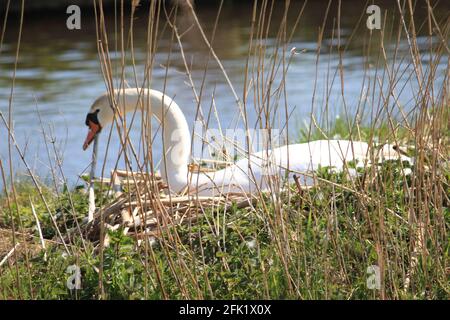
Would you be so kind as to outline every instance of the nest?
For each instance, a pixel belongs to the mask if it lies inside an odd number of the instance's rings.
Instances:
[[[170,195],[166,186],[159,175],[117,170],[111,173],[111,179],[102,178],[94,180],[101,183],[112,192],[114,200],[106,206],[96,209],[93,220],[85,223],[81,226],[82,234],[92,241],[100,240],[100,233],[102,226],[106,229],[115,230],[122,228],[125,234],[141,239],[151,237],[159,237],[164,230],[177,225],[195,221],[203,213],[206,208],[225,208],[224,210],[232,206],[239,208],[251,207],[255,200],[254,196],[243,193],[229,193],[212,197],[201,196],[185,192],[179,195]],[[197,166],[189,166],[189,170],[202,170]],[[107,234],[104,240],[107,246],[109,242]]]

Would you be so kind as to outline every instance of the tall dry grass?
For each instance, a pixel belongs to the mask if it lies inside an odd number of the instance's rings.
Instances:
[[[7,142],[9,158],[6,163],[0,161],[4,190],[0,212],[10,229],[2,231],[11,241],[0,267],[0,298],[64,297],[105,298],[117,297],[166,298],[356,298],[400,299],[405,298],[448,298],[448,213],[449,193],[448,142],[449,68],[443,78],[438,66],[444,59],[448,67],[450,20],[437,21],[430,1],[421,1],[422,8],[408,0],[400,1],[393,18],[384,12],[382,30],[366,31],[364,77],[356,113],[348,104],[345,92],[345,70],[343,61],[350,43],[367,16],[364,11],[346,43],[342,42],[340,20],[343,3],[330,1],[317,35],[316,74],[312,93],[309,127],[303,133],[303,140],[330,139],[337,133],[355,141],[364,140],[373,146],[384,141],[407,147],[414,161],[412,165],[399,162],[376,165],[375,152],[371,155],[373,165],[363,167],[357,179],[347,179],[346,175],[323,170],[314,174],[319,181],[316,187],[307,190],[298,185],[284,186],[276,179],[271,180],[270,195],[261,191],[247,197],[240,208],[232,198],[202,201],[193,193],[185,208],[177,195],[161,196],[161,183],[157,178],[152,146],[158,138],[149,115],[141,108],[126,117],[117,112],[113,125],[102,133],[108,140],[119,139],[120,149],[114,169],[104,166],[109,151],[98,157],[97,175],[104,177],[121,168],[123,193],[115,199],[108,195],[114,185],[103,180],[96,184],[97,199],[94,225],[99,234],[92,234],[83,218],[87,213],[86,202],[77,193],[60,191],[57,186],[44,185],[33,172],[22,155],[22,147],[15,142],[12,116],[15,73],[12,79],[8,115],[1,114],[2,123],[8,130]],[[252,17],[242,17],[249,20],[250,32],[242,93],[235,88],[214,48],[215,32],[219,25],[223,1],[219,2],[214,29],[205,31],[193,5],[174,6],[164,1],[149,1],[145,68],[136,68],[134,18],[140,1],[119,1],[115,11],[115,26],[107,26],[102,0],[94,0],[98,56],[106,89],[115,108],[118,102],[112,92],[130,87],[152,88],[152,75],[161,32],[169,32],[172,40],[166,63],[166,82],[173,51],[180,52],[187,81],[197,106],[196,117],[206,129],[213,126],[212,119],[220,117],[213,97],[206,99],[204,93],[209,66],[219,67],[233,97],[239,125],[246,130],[283,128],[288,144],[298,139],[289,135],[292,131],[286,82],[289,68],[303,48],[292,49],[292,40],[302,20],[307,1],[300,7],[293,24],[288,24],[288,15],[293,15],[291,1],[253,1]],[[195,85],[183,45],[183,34],[176,25],[181,16],[186,16],[209,52],[200,86]],[[56,257],[64,251],[75,264],[84,264],[83,290],[75,293],[54,293],[54,286],[64,288],[66,278]],[[19,155],[31,178],[33,187],[20,192],[14,178],[13,152]],[[316,89],[322,78],[318,66],[326,61],[325,50],[338,55],[341,62],[336,68],[329,66],[326,76],[326,90],[323,100]],[[122,266],[119,261],[139,274],[139,288],[121,287],[120,278],[127,269],[114,274],[110,265]],[[152,232],[148,234],[145,223],[130,229],[109,230],[134,211],[144,221],[152,220]],[[340,83],[343,111],[339,126],[333,122],[331,88]],[[380,267],[380,290],[371,290],[366,287],[367,267]],[[399,98],[408,83],[413,88],[414,108],[405,111]],[[55,147],[45,137],[49,160],[57,156],[52,168],[66,181]],[[424,31],[429,35],[427,64],[417,42],[417,34]],[[414,19],[414,10],[427,10],[427,19],[419,26]],[[140,128],[140,141],[131,141],[129,132],[134,127]],[[283,6],[281,20],[273,20],[274,6]],[[43,223],[50,238],[30,228]],[[37,290],[38,284],[46,279],[53,287]],[[251,152],[248,139],[241,151],[241,157]],[[396,39],[394,48],[385,48],[387,38]],[[269,29],[277,29],[276,38],[269,43]],[[322,42],[328,37],[338,45],[327,47]],[[332,35],[324,34],[328,23],[334,25]],[[256,123],[250,123],[248,114],[258,114]],[[45,275],[37,264],[42,264],[52,271]],[[35,213],[31,221],[26,217],[29,207]],[[269,136],[267,148],[275,146],[275,140]],[[409,78],[404,87],[399,87],[400,78]],[[120,54],[120,59],[113,60],[112,49]],[[44,263],[43,249],[51,259]],[[363,122],[362,117],[368,114],[370,122]],[[131,76],[125,71],[130,65],[133,71]],[[17,45],[16,64],[21,53]],[[7,23],[5,19],[0,50]],[[211,141],[202,141],[207,148]]]

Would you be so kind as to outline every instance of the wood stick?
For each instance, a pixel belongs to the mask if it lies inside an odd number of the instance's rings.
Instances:
[[[201,159],[194,159],[195,163],[195,164],[206,163],[216,164],[223,165],[233,165],[234,163],[230,161],[219,160],[213,159],[203,159],[199,158]]]
[[[11,257],[16,249],[20,244],[21,243],[17,243],[8,253],[1,261],[0,264],[0,268],[9,258],[10,257]]]
[[[90,175],[89,194],[89,199],[88,218],[88,222],[92,222],[94,220],[95,204],[94,182],[96,167],[97,162],[98,142],[98,134],[94,137],[94,142],[92,155],[92,159]]]
[[[115,199],[119,198],[122,194],[122,189],[121,180],[118,176],[116,172],[113,171],[111,174],[112,178],[111,176],[112,189],[114,193],[114,197]]]
[[[141,177],[148,177],[148,178],[152,177],[158,180],[158,179],[162,179],[161,178],[158,174],[150,174],[138,172],[134,172],[123,170],[115,170],[116,175],[119,177]]]
[[[43,250],[47,249],[46,248],[45,243],[43,236],[41,226],[38,217],[36,213],[35,208],[30,196],[29,198],[32,211],[34,218],[35,218],[41,244]],[[44,256],[44,261],[47,261],[47,255],[45,251]]]
[[[199,196],[198,197],[194,196],[190,197],[186,196],[179,196],[181,197],[163,198],[152,200],[151,199],[147,200],[144,200],[140,202],[138,201],[134,201],[126,203],[125,206],[134,206],[142,204],[150,204],[154,201],[159,201],[163,204],[171,204],[188,203],[209,202],[223,202],[225,199],[221,197],[217,197]]]

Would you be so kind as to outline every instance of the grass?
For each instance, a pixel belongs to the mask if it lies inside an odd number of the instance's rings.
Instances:
[[[362,83],[359,115],[350,116],[348,105],[344,103],[342,116],[326,125],[311,121],[310,127],[299,132],[298,141],[341,138],[372,143],[388,142],[411,147],[408,152],[415,162],[410,163],[391,160],[362,167],[355,163],[348,163],[349,170],[339,172],[325,167],[318,170],[318,184],[309,190],[300,189],[294,184],[259,196],[252,208],[240,208],[236,205],[202,208],[196,220],[162,229],[160,237],[126,236],[122,229],[112,230],[102,228],[109,238],[109,244],[88,237],[77,229],[88,213],[88,197],[82,188],[56,188],[44,184],[34,176],[14,138],[12,98],[9,103],[7,120],[0,112],[2,123],[9,134],[8,151],[20,155],[32,180],[6,179],[13,174],[12,163],[0,163],[0,171],[4,188],[0,198],[0,299],[265,299],[448,299],[450,295],[448,230],[450,222],[449,202],[450,188],[449,144],[448,71],[440,82],[436,82],[438,65],[449,56],[445,40],[450,32],[449,20],[438,21],[429,7],[427,22],[414,21],[410,0],[399,6],[397,26],[385,15],[383,29],[374,36],[365,29],[362,34],[371,39],[364,47],[364,81],[369,81],[370,91]],[[251,112],[259,116],[256,124],[245,123],[246,127],[270,128],[275,122],[287,126],[289,117],[285,84],[286,75],[296,51],[289,50],[294,32],[302,17],[303,7],[297,14],[297,18],[288,25],[289,1],[282,3],[284,18],[271,22],[273,6],[270,1],[255,2],[250,20],[248,57],[241,100],[214,50],[214,31],[210,39],[204,32],[193,7],[173,8],[152,0],[148,13],[148,54],[143,74],[137,76],[133,47],[133,23],[137,9],[133,1],[129,30],[123,15],[117,20],[116,45],[120,45],[122,58],[111,62],[103,8],[94,2],[100,65],[109,93],[118,81],[124,86],[126,65],[130,54],[135,80],[144,77],[142,87],[150,87],[153,58],[157,51],[160,30],[169,30],[172,42],[167,61],[167,73],[172,51],[178,50],[200,115],[205,104],[211,105],[208,114],[217,113],[214,102],[201,101],[209,62],[217,64],[236,101],[236,114]],[[176,26],[177,17],[188,14],[199,38],[209,49],[203,80],[199,89],[194,83],[182,44],[183,35]],[[153,169],[149,137],[143,128],[140,145],[145,146],[136,154],[128,137],[122,130],[132,125],[116,118],[123,154],[118,157],[128,169],[136,161],[144,175]],[[322,64],[324,50],[344,56],[347,46],[322,47],[322,38],[335,39],[340,22],[340,2],[336,17],[327,9],[318,32],[316,65]],[[311,114],[328,115],[331,90],[326,92],[322,104],[317,101],[320,94],[313,86]],[[429,65],[422,62],[416,36],[425,30],[431,44]],[[398,98],[409,83],[414,90],[411,109],[406,116]],[[342,64],[335,68],[328,65],[326,87],[344,81]],[[70,267],[75,265],[81,270],[81,289],[72,291],[67,285],[73,274]],[[96,185],[96,207],[102,207],[112,199],[104,186]],[[380,288],[368,288],[374,266],[379,272]],[[390,37],[399,39],[388,52],[395,57],[386,57],[385,40]],[[358,120],[361,114],[373,114],[367,126]],[[332,35],[324,34],[326,24],[333,22]],[[277,28],[276,36],[267,41],[269,28]],[[399,84],[404,75],[410,76],[404,87]],[[409,50],[400,50],[400,38],[407,46]],[[323,75],[316,74],[315,79],[308,79],[316,84]],[[55,149],[55,167],[61,170]],[[222,1],[218,10],[215,30],[222,6]],[[393,114],[402,114],[403,120],[399,121]],[[353,178],[348,176],[350,170],[358,174]],[[139,127],[146,128],[143,116]],[[19,49],[17,51],[15,69],[18,65]]]
[[[367,287],[368,266],[384,264],[383,296],[387,298],[414,299],[447,299],[449,295],[448,272],[447,268],[449,244],[444,231],[450,224],[449,202],[442,197],[442,203],[430,203],[428,231],[433,233],[425,245],[426,255],[421,256],[411,276],[411,288],[404,290],[405,278],[411,267],[411,226],[407,223],[411,200],[408,191],[412,189],[415,165],[392,160],[381,163],[375,177],[371,168],[357,168],[359,174],[356,180],[349,179],[345,172],[337,173],[329,168],[321,168],[317,174],[324,180],[312,189],[299,194],[294,184],[279,196],[280,209],[267,195],[254,209],[222,208],[206,211],[195,223],[176,226],[164,233],[161,239],[151,239],[148,247],[133,237],[125,236],[121,230],[108,231],[111,241],[101,258],[94,243],[87,242],[86,249],[81,250],[82,239],[73,239],[80,247],[73,255],[68,255],[61,245],[50,243],[46,250],[37,250],[27,261],[20,250],[16,262],[0,269],[0,299],[25,298],[50,299],[99,299],[99,266],[103,263],[103,298],[116,299],[208,298],[213,299],[370,299],[379,297],[381,292]],[[26,240],[30,246],[39,247],[39,240],[30,206],[30,197],[40,218],[45,239],[54,236],[52,223],[32,185],[25,182],[16,186],[18,211],[20,215],[13,215],[16,225],[21,224],[34,238]],[[87,198],[81,188],[57,194],[46,188],[45,193],[57,215],[58,224],[63,230],[75,226],[72,220],[63,218],[72,216],[72,206],[80,222],[87,211]],[[67,268],[75,264],[81,268],[81,290],[69,290],[66,285],[68,277]],[[438,180],[448,193],[450,186],[450,172],[447,167]],[[0,225],[2,229],[11,229],[12,221],[4,213]],[[5,213],[9,211],[4,195],[0,200],[0,210]],[[364,190],[365,199],[353,190]],[[404,174],[408,168],[413,174]],[[15,206],[10,211],[17,212]],[[436,211],[439,206],[444,209]]]

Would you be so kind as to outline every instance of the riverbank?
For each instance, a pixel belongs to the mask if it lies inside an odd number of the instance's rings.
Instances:
[[[88,208],[88,197],[83,188],[56,190],[44,185],[39,192],[31,182],[17,183],[14,191],[0,197],[2,243],[0,243],[0,258],[5,259],[0,269],[0,299],[227,299],[448,299],[450,293],[447,280],[448,245],[447,229],[450,224],[449,206],[450,174],[448,163],[432,161],[436,150],[426,149],[410,149],[407,154],[415,160],[411,163],[392,160],[365,167],[349,164],[349,168],[358,172],[357,178],[351,180],[345,172],[339,173],[324,167],[316,173],[319,183],[311,189],[299,189],[295,183],[279,193],[261,195],[252,206],[218,205],[193,208],[177,223],[171,223],[178,206],[166,212],[159,233],[142,237],[144,230],[139,228],[133,233],[130,228],[121,225],[103,230],[106,242],[98,235],[83,236]],[[114,201],[106,185],[95,184],[96,206],[107,210]],[[67,288],[68,271],[73,265],[80,269],[81,281],[78,291]],[[348,139],[350,132],[341,119],[330,134]],[[359,128],[359,132],[368,140],[373,139],[373,128]],[[406,132],[400,132],[396,140],[411,143]],[[324,138],[321,132],[316,132],[310,139]]]
[[[258,6],[236,2],[231,6],[197,6],[195,10],[168,11],[158,6],[119,16],[113,9],[95,17],[83,8],[81,31],[66,28],[67,15],[40,11],[17,20],[17,12],[9,18],[0,43],[0,135],[6,143],[0,144],[0,299],[444,299],[450,298],[448,277],[450,212],[449,113],[448,17],[444,1],[434,8],[400,6],[395,2],[379,8],[382,30],[373,29],[367,11],[363,2],[310,1],[304,7],[300,1],[257,1]],[[275,172],[259,170],[268,183],[270,192],[234,193],[228,196],[199,197],[199,192],[171,194],[158,172],[165,160],[191,152],[192,158],[167,168],[172,172],[211,171],[230,164],[256,150],[249,142],[253,132],[261,133],[258,149],[299,142],[340,139],[366,142],[370,152],[344,162],[322,150],[320,164],[314,172],[305,172],[315,183],[307,187],[296,179],[287,185]],[[143,108],[125,117],[120,107],[113,126],[108,126],[104,116],[109,104],[89,109],[102,91],[135,86],[163,90],[183,112],[163,112],[159,122]],[[88,110],[95,110],[102,133],[98,141],[97,166],[91,161],[91,152],[82,152]],[[185,138],[181,152],[167,130],[178,132],[175,122],[185,129],[184,115],[193,135],[191,146]],[[305,150],[288,155],[302,172],[310,157]],[[96,166],[96,176],[89,188],[85,173]],[[330,159],[337,160],[336,167],[324,167]],[[100,127],[88,121],[92,131]],[[109,105],[118,106],[113,96]],[[183,139],[191,134],[183,129]]]

